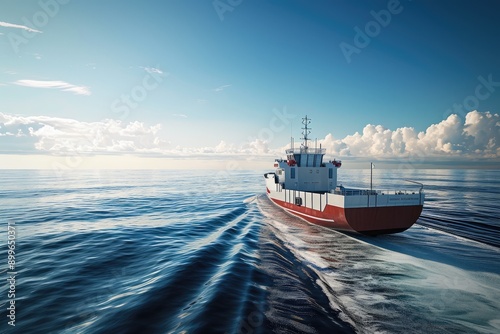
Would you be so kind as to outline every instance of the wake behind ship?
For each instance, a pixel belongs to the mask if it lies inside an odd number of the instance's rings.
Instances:
[[[341,161],[336,160],[323,162],[323,158],[326,152],[321,146],[312,148],[308,147],[310,129],[308,126],[311,120],[306,116],[303,120],[303,142],[299,148],[294,148],[292,138],[291,147],[286,152],[287,159],[276,159],[274,164],[275,172],[264,173],[267,195],[274,203],[290,213],[312,223],[335,229],[373,235],[394,233],[401,232],[411,227],[419,217],[423,208],[424,198],[423,185],[417,182],[409,181],[420,185],[420,189],[416,191],[385,191],[369,189],[348,188],[337,185],[337,171],[341,166]]]

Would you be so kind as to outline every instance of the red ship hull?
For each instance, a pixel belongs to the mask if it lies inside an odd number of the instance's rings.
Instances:
[[[286,202],[270,197],[273,202],[290,213],[303,219],[311,223],[343,231],[354,232],[371,235],[398,233],[404,231],[412,226],[418,220],[424,205],[400,206],[372,207],[352,208],[345,208],[329,205],[325,207],[324,211],[320,211]]]

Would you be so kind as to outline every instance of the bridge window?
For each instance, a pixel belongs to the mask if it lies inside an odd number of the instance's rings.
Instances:
[[[330,179],[333,178],[333,168],[329,168],[329,177]]]
[[[295,179],[295,168],[291,168],[291,172],[290,175],[291,179]]]

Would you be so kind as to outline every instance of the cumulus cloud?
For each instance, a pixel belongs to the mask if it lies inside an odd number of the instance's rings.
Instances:
[[[260,156],[273,157],[283,156],[285,147],[273,148],[267,140],[253,139],[239,145],[222,141],[214,146],[187,147],[179,145],[175,146],[160,136],[161,124],[147,125],[141,122],[125,122],[109,119],[97,122],[82,122],[72,119],[42,116],[33,116],[25,117],[0,113],[0,137],[31,137],[34,141],[34,147],[37,151],[60,153],[70,152],[87,153],[115,153],[160,154],[165,156],[188,157],[220,157],[225,156],[251,158]],[[317,142],[327,149],[327,154],[337,158],[351,157],[356,158],[394,159],[412,156],[428,157],[430,162],[435,158],[451,158],[461,159],[465,157],[471,157],[479,159],[500,159],[500,115],[488,112],[471,111],[467,114],[464,121],[454,114],[439,123],[430,125],[425,131],[418,132],[413,127],[403,127],[392,130],[380,125],[367,124],[361,133],[357,132],[337,140],[330,134]]]
[[[160,154],[168,156],[202,156],[206,157],[227,156],[244,156],[249,157],[257,155],[266,155],[275,156],[281,154],[278,150],[274,151],[270,150],[268,142],[257,139],[242,145],[237,145],[223,141],[214,146],[189,147],[181,146],[174,146],[160,135],[161,124],[150,126],[138,121],[126,123],[119,120],[108,119],[96,122],[83,122],[71,119],[45,116],[22,116],[0,113],[0,137],[28,136],[34,139],[34,149],[42,152],[57,153],[115,153]]]
[[[20,29],[25,30],[29,32],[41,33],[43,32],[23,25],[14,24],[0,21],[0,26],[3,27]]]
[[[161,125],[148,126],[141,122],[133,122],[125,123],[118,120],[107,119],[99,122],[82,122],[70,119],[44,116],[31,116],[27,117],[11,115],[0,113],[0,127],[10,129],[20,126],[27,128],[27,134],[35,139],[35,148],[40,151],[60,153],[74,152],[81,153],[100,153],[136,152],[155,153],[161,152],[168,146],[167,142],[161,139],[158,135]],[[13,130],[9,130],[11,134]]]
[[[42,88],[59,89],[63,91],[71,92],[78,95],[91,95],[90,88],[83,86],[78,86],[62,81],[50,81],[28,80],[18,80],[12,83],[16,85],[37,88]]]
[[[417,132],[413,127],[404,127],[391,130],[379,125],[366,125],[361,133],[357,132],[342,139],[336,139],[329,133],[324,139],[318,140],[330,155],[341,156],[391,158],[404,157],[413,154],[423,156],[496,158],[500,157],[500,115],[487,112],[470,111],[466,116],[465,121],[461,120],[457,115],[453,114],[439,123],[430,125],[425,131]]]

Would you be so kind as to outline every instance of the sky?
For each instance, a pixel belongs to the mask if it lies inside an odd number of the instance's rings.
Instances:
[[[237,169],[272,168],[273,159],[283,157],[293,135],[296,145],[300,142],[302,117],[306,115],[312,119],[310,136],[327,149],[327,159],[341,159],[346,167],[365,166],[370,160],[398,168],[500,168],[500,24],[497,18],[500,7],[499,1],[429,0],[352,1],[348,0],[220,0],[108,1],[86,0],[3,0],[0,4],[0,168],[52,168],[58,170],[86,168],[124,168]]]

